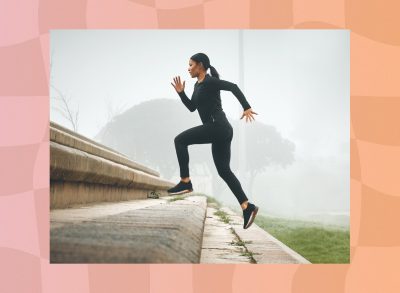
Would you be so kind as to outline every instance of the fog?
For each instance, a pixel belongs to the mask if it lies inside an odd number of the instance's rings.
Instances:
[[[239,160],[238,168],[232,168],[249,199],[261,207],[260,213],[293,218],[303,218],[348,225],[350,205],[350,59],[349,30],[181,30],[51,30],[50,50],[51,58],[51,121],[72,129],[71,121],[64,116],[61,95],[67,99],[71,111],[79,110],[77,131],[90,138],[99,140],[99,132],[118,115],[144,102],[160,99],[170,99],[179,102],[178,106],[187,111],[171,84],[173,77],[180,75],[186,82],[185,91],[190,98],[195,81],[188,73],[188,62],[191,55],[200,52],[206,53],[222,79],[237,83],[256,113],[255,118],[258,123],[274,127],[281,137],[295,144],[294,162],[284,167],[271,164],[255,176],[252,184],[244,166],[248,157],[243,134],[249,131],[255,125],[239,119],[244,110],[231,92],[221,91],[222,106],[230,121],[237,123],[232,144],[240,144],[240,148],[232,149],[232,157]],[[239,206],[235,197],[216,172],[202,176],[191,164],[191,177],[195,191],[211,194],[229,206]],[[212,165],[211,148],[205,145],[189,146],[190,162],[199,150],[209,151],[209,159]],[[187,113],[196,119],[194,124],[182,118],[181,125],[185,129],[201,124],[197,111]],[[171,174],[162,174],[168,179],[177,183],[179,178],[179,170]],[[216,181],[222,188],[218,194],[213,194],[210,181]],[[160,145],[160,150],[176,156],[173,148],[164,148]],[[142,132],[148,131],[147,124],[142,124]],[[263,149],[251,156],[262,156]],[[159,128],[165,127],[164,121],[159,121]],[[174,136],[169,138],[173,145]],[[158,169],[156,165],[150,167]]]

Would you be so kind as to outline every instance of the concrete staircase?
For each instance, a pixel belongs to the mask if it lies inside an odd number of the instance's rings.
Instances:
[[[126,156],[52,122],[50,126],[50,180],[51,184],[50,205],[50,263],[310,263],[305,259],[254,224],[248,229],[243,231],[241,215],[237,215],[226,207],[220,207],[212,203],[207,203],[207,196],[194,192],[181,196],[168,196],[166,190],[176,184],[160,178],[157,172],[130,160]]]
[[[249,229],[244,230],[242,217],[236,214],[226,207],[219,208],[211,203],[207,205],[207,199],[204,195],[193,192],[185,196],[167,196],[157,199],[134,200],[109,203],[109,202],[78,206],[67,209],[53,209],[50,213],[50,263],[250,263],[309,263],[306,259],[263,230],[254,223]],[[228,215],[229,220],[221,218],[221,214]]]

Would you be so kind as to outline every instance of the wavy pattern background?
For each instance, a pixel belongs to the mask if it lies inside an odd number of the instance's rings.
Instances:
[[[0,292],[175,292],[195,293],[206,292],[326,292],[400,292],[399,264],[400,260],[400,236],[399,232],[400,214],[400,48],[400,2],[396,0],[325,0],[245,0],[241,1],[221,0],[189,0],[185,1],[167,0],[80,0],[72,1],[50,0],[11,0],[0,3],[0,253]],[[351,29],[351,264],[318,265],[141,265],[49,264],[49,70],[49,33],[51,29],[105,29],[230,28],[257,29]]]

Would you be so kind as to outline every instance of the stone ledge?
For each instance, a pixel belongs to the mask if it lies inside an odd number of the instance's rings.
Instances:
[[[205,196],[192,195],[180,200],[169,202],[164,199],[157,199],[158,203],[143,207],[143,201],[139,201],[140,207],[134,209],[135,201],[127,202],[113,203],[113,213],[103,204],[100,210],[97,205],[86,206],[84,211],[87,216],[85,219],[81,217],[76,221],[63,220],[59,210],[50,213],[51,222],[50,239],[50,263],[199,263],[207,205]],[[63,213],[64,218],[69,216],[68,212],[71,211],[71,217],[76,217],[76,210],[68,210]],[[121,203],[121,213],[115,212]],[[91,217],[91,208],[95,209],[94,217]],[[104,216],[99,215],[100,211],[104,211]],[[126,207],[131,204],[131,209]],[[53,216],[58,212],[58,217]]]
[[[163,179],[106,159],[66,146],[58,144],[54,142],[50,142],[50,195],[50,209],[59,208],[67,208],[79,204],[106,201],[116,201],[134,199],[143,199],[149,197],[149,193],[156,191],[162,196],[167,194],[167,189],[174,186],[174,183],[168,181]]]
[[[158,172],[138,163],[131,160],[124,155],[110,148],[100,144],[84,136],[74,132],[53,122],[50,122],[50,141],[73,148],[74,149],[80,150],[86,153],[94,155],[126,166],[158,177],[160,176],[159,172]]]
[[[60,181],[61,182],[52,181],[50,185],[50,209],[60,209],[73,208],[77,206],[93,203],[104,203],[124,201],[146,199],[150,197],[149,194],[154,190],[132,188],[117,186],[96,184],[92,184],[84,182]],[[161,197],[167,195],[167,191],[158,189],[157,192]]]
[[[126,166],[86,152],[53,142],[50,142],[50,168],[51,180],[56,181],[74,181],[131,187],[142,188],[153,188],[157,187],[162,189],[166,189],[173,186],[173,183],[155,176]]]

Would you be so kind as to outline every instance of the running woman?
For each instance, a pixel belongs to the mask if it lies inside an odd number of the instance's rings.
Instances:
[[[249,228],[253,222],[258,211],[258,207],[248,201],[239,181],[230,168],[231,147],[231,143],[233,136],[233,129],[226,116],[221,104],[220,90],[231,91],[236,97],[241,104],[244,110],[243,114],[240,119],[246,116],[246,122],[254,120],[253,114],[259,115],[253,111],[242,92],[236,84],[224,80],[220,80],[219,75],[215,68],[210,65],[210,61],[207,55],[203,53],[197,53],[190,58],[188,71],[192,78],[197,77],[197,79],[191,99],[188,98],[184,91],[185,87],[185,81],[181,82],[180,76],[174,77],[174,83],[170,82],[180,97],[184,105],[193,113],[197,108],[200,117],[203,124],[186,130],[176,136],[174,142],[180,168],[180,173],[181,181],[175,186],[167,191],[171,194],[181,194],[193,191],[192,184],[189,175],[189,159],[188,146],[194,144],[212,144],[212,151],[213,159],[219,175],[227,184],[236,197],[243,211],[244,222],[243,227],[245,229]],[[211,76],[206,72],[210,68]]]

